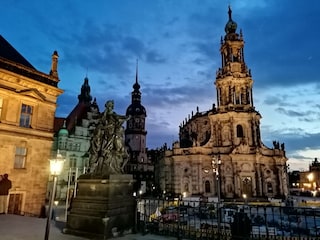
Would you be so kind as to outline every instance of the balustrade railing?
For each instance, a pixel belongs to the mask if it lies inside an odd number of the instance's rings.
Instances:
[[[302,240],[306,239],[311,240],[316,239],[320,239],[320,209],[305,207],[297,207],[275,206],[269,203],[262,203],[258,204],[248,203],[248,204],[205,202],[199,201],[169,200],[145,198],[137,199],[137,227],[140,232],[151,232],[155,234],[170,236],[174,236],[180,239],[238,239],[265,239]]]

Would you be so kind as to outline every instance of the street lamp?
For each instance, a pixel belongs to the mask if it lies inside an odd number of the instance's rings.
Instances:
[[[63,165],[65,160],[58,150],[56,158],[48,160],[50,161],[50,173],[53,177],[53,186],[51,194],[51,197],[49,202],[49,206],[47,220],[46,225],[45,238],[43,239],[48,240],[49,238],[50,227],[50,223],[52,216],[52,209],[54,201],[55,193],[56,189],[57,179],[58,175],[60,175],[63,168]]]
[[[215,174],[217,186],[217,192],[218,202],[217,217],[218,235],[219,237],[220,235],[220,208],[221,198],[220,181],[220,168],[221,162],[220,155],[216,156],[218,157],[213,157],[212,160],[212,169],[214,174]]]
[[[217,185],[217,192],[218,201],[219,205],[221,201],[221,197],[220,182],[220,167],[221,163],[220,156],[219,154],[218,157],[213,157],[212,164],[212,169],[214,174],[215,174]]]
[[[243,194],[242,196],[244,200],[244,205],[247,205],[247,194]]]

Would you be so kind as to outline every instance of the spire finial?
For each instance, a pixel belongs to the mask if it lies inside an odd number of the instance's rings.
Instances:
[[[136,83],[138,83],[138,59],[136,59]]]
[[[228,7],[229,11],[228,9],[229,20],[232,20],[232,12],[230,4],[229,5]]]

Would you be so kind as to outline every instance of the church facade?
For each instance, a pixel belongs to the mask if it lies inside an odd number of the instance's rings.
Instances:
[[[217,99],[217,103],[212,105],[212,109],[199,113],[199,109],[181,124],[179,134],[179,142],[174,143],[171,150],[166,149],[163,157],[158,164],[160,182],[161,189],[165,192],[170,192],[176,195],[192,196],[199,195],[213,197],[221,193],[221,198],[240,198],[244,196],[251,198],[274,197],[285,197],[288,193],[286,158],[284,145],[274,141],[273,149],[266,147],[261,140],[260,127],[261,114],[255,108],[253,101],[253,80],[244,58],[244,39],[241,31],[237,34],[237,24],[233,21],[231,9],[229,8],[229,19],[225,27],[225,35],[221,42],[221,67],[217,70],[215,83]]]

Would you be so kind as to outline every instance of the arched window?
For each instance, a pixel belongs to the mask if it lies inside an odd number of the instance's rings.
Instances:
[[[242,126],[241,125],[237,125],[237,137],[240,138],[244,137],[243,130]]]
[[[210,189],[210,183],[211,182],[207,181],[205,183],[205,191],[206,193],[210,193],[211,192]]]

